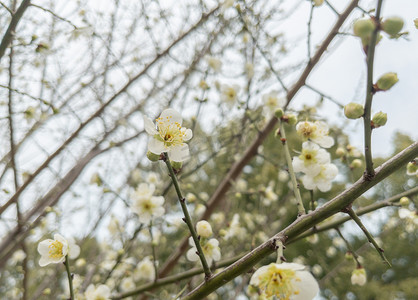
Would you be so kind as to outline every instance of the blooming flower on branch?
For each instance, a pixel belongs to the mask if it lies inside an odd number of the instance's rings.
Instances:
[[[300,156],[293,158],[292,164],[295,172],[302,172],[306,174],[311,176],[315,176],[320,173],[322,169],[321,166],[322,165],[330,162],[330,154],[325,150],[321,148],[316,144],[310,141],[302,143],[302,152]]]
[[[268,93],[263,95],[262,99],[265,106],[270,112],[274,112],[277,108],[282,107],[286,104],[286,99],[281,97],[279,99],[278,94],[278,92],[276,91],[272,91]]]
[[[158,155],[164,152],[167,152],[171,160],[178,162],[188,159],[189,155],[189,149],[188,145],[184,143],[192,138],[192,131],[181,126],[182,124],[182,118],[180,114],[173,109],[166,109],[161,113],[160,117],[156,119],[156,127],[150,118],[144,116],[144,126],[147,133],[152,136],[148,144],[148,150],[153,153]]]
[[[84,293],[86,300],[106,300],[110,299],[111,293],[110,288],[106,285],[100,285],[97,287],[96,287],[92,284],[90,284],[87,289],[85,293]]]
[[[310,122],[308,121],[303,122],[299,122],[296,126],[297,133],[305,140],[309,140],[317,144],[322,147],[326,148],[330,148],[335,143],[332,137],[328,136],[329,129],[327,124],[321,121]]]
[[[317,282],[311,273],[307,271],[305,266],[295,263],[284,263],[280,264],[272,263],[258,269],[251,277],[249,291],[253,294],[258,294],[260,299],[266,299],[271,300],[275,299],[300,300],[309,300],[314,298],[320,290]]]
[[[232,107],[236,101],[239,90],[239,86],[237,85],[222,85],[221,88],[221,101],[225,102],[228,106]]]
[[[37,249],[41,257],[38,264],[42,267],[47,265],[51,263],[60,263],[64,262],[67,255],[71,259],[77,258],[80,252],[80,247],[76,245],[73,239],[66,240],[64,237],[59,234],[54,234],[54,240],[50,239],[45,240],[39,243]]]
[[[222,64],[221,60],[215,57],[207,55],[206,57],[205,55],[205,60],[206,60],[210,68],[212,68],[215,72],[219,72],[221,70]]]
[[[140,280],[142,279],[148,281],[153,281],[155,278],[155,269],[153,263],[149,257],[146,257],[138,264],[134,272],[134,276],[135,280]]]
[[[302,181],[305,188],[309,190],[313,190],[316,186],[321,192],[326,192],[330,190],[332,186],[332,180],[338,175],[338,171],[337,167],[333,164],[329,163],[321,165],[320,164],[321,169],[319,173],[317,175],[313,176],[307,174],[302,177]]]
[[[138,216],[140,222],[145,223],[149,223],[153,217],[159,217],[164,214],[165,210],[162,206],[164,202],[164,197],[160,196],[153,196],[155,189],[154,185],[151,184],[141,183],[134,192],[133,196],[133,203],[131,208]]]
[[[197,222],[196,227],[196,231],[199,236],[203,238],[209,238],[213,234],[211,225],[210,224],[210,223],[204,220]]]
[[[219,241],[213,238],[208,240],[206,239],[201,239],[200,241],[204,256],[209,266],[211,265],[213,261],[219,261],[221,257],[221,254],[219,246]],[[194,262],[199,260],[199,256],[197,254],[197,249],[195,245],[194,241],[192,237],[190,237],[189,240],[189,245],[193,247],[192,248],[188,250],[187,254],[186,255],[187,259]]]

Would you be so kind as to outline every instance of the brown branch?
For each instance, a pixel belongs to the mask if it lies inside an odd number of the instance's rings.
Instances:
[[[4,35],[0,44],[0,62],[7,48],[10,44],[15,31],[16,27],[18,23],[21,19],[25,11],[28,7],[30,3],[30,0],[24,0],[19,7],[16,12],[12,17],[11,21]]]

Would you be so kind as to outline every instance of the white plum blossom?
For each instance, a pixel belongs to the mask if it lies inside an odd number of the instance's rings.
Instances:
[[[126,277],[124,278],[123,278],[120,284],[120,287],[123,292],[125,292],[133,290],[135,288],[135,284],[132,278],[130,277]]]
[[[140,222],[145,223],[149,223],[153,217],[159,217],[163,215],[165,211],[162,206],[164,202],[164,197],[160,196],[154,196],[155,186],[151,184],[141,183],[132,195],[133,201],[131,208],[133,212],[137,214]]]
[[[26,253],[21,249],[18,250],[14,252],[12,257],[11,259],[15,265],[16,264],[22,262],[26,257]]]
[[[240,89],[238,85],[227,85],[225,84],[221,86],[221,101],[226,103],[229,107],[232,107],[235,103],[236,102],[239,90]]]
[[[274,112],[277,108],[282,107],[286,104],[286,99],[282,97],[279,98],[278,96],[278,92],[276,91],[272,91],[268,93],[263,95],[262,99],[265,106],[270,112]]]
[[[54,234],[54,240],[50,239],[44,240],[39,243],[37,249],[41,257],[38,264],[42,267],[47,265],[51,263],[61,263],[65,261],[67,254],[70,259],[76,259],[80,253],[80,246],[76,245],[74,239],[66,239],[59,234]]]
[[[329,129],[327,124],[321,121],[309,122],[308,120],[303,122],[299,122],[296,126],[297,133],[305,140],[309,140],[315,143],[324,148],[329,148],[334,145],[334,139],[328,135]]]
[[[266,206],[270,206],[272,202],[276,202],[278,200],[278,196],[274,191],[274,189],[272,184],[271,182],[267,188],[266,188],[264,192],[263,203]]]
[[[189,146],[184,143],[192,138],[192,131],[182,126],[182,118],[180,114],[173,109],[166,109],[161,113],[160,117],[156,119],[156,127],[150,118],[144,116],[144,126],[147,133],[153,137],[149,140],[148,149],[150,152],[158,155],[164,152],[168,153],[170,159],[176,162],[182,162],[189,158]]]
[[[234,214],[234,215],[231,222],[230,221],[229,227],[225,230],[222,231],[224,232],[223,237],[226,241],[227,240],[234,237],[238,238],[238,240],[243,240],[245,237],[247,232],[246,228],[242,227],[240,224],[240,215],[238,214]]]
[[[212,68],[215,72],[219,72],[221,70],[222,64],[221,60],[220,60],[217,58],[206,54],[205,59],[211,69]]]
[[[209,266],[211,265],[213,261],[219,261],[221,257],[221,254],[219,246],[219,241],[213,238],[205,241],[201,241],[201,246],[206,260]],[[200,259],[196,252],[197,252],[197,250],[196,246],[192,237],[190,237],[189,240],[189,244],[192,248],[188,250],[187,254],[186,255],[187,259],[194,262],[194,261],[198,261]]]
[[[145,257],[137,266],[134,272],[134,276],[135,280],[139,280],[154,281],[156,275],[155,273],[155,269],[153,263],[149,257]]]
[[[310,176],[316,176],[321,172],[322,168],[321,166],[325,164],[330,163],[330,154],[325,150],[321,148],[316,144],[308,141],[303,143],[302,148],[302,152],[298,157],[294,157],[292,164],[295,172],[302,172]]]
[[[332,186],[332,181],[338,174],[338,169],[334,164],[328,163],[329,164],[320,165],[321,169],[321,170],[317,175],[313,176],[308,175],[308,174],[303,176],[302,179],[303,184],[306,189],[311,190],[315,189],[316,187],[322,192],[326,192],[330,190]]]
[[[207,221],[203,220],[196,223],[196,231],[199,236],[203,238],[209,238],[213,233],[211,225]]]
[[[106,285],[100,285],[96,287],[92,284],[90,284],[84,294],[86,300],[110,300],[111,292],[110,288]]]
[[[365,269],[361,267],[356,269],[352,272],[351,281],[352,284],[355,285],[363,286],[367,281],[367,278]]]
[[[268,265],[260,267],[251,277],[249,290],[251,294],[258,294],[260,299],[278,299],[301,300],[311,300],[319,293],[319,287],[317,281],[309,271],[307,271],[305,266],[297,263],[280,263],[282,264],[272,263]]]

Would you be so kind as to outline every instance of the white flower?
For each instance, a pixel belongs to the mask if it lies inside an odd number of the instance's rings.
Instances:
[[[316,186],[321,192],[326,192],[330,190],[332,186],[332,185],[331,181],[336,177],[338,173],[338,169],[337,168],[334,164],[329,163],[327,164],[321,165],[321,171],[316,175],[315,176],[305,175],[302,177],[302,181],[305,188],[309,190],[313,190]]]
[[[234,215],[231,222],[229,226],[225,231],[223,238],[226,240],[237,236],[238,240],[243,240],[245,237],[247,232],[245,228],[240,225],[240,215],[238,214],[234,214]]]
[[[71,259],[77,258],[80,252],[80,247],[76,245],[73,239],[66,240],[64,237],[59,234],[54,234],[54,240],[48,239],[43,241],[39,243],[37,249],[41,257],[38,264],[42,267],[47,265],[51,263],[59,263],[64,262],[67,255]]]
[[[263,204],[267,206],[271,205],[271,203],[276,201],[278,200],[278,196],[274,191],[273,187],[271,184],[264,190]]]
[[[222,5],[222,10],[228,9],[228,8],[232,7],[235,1],[236,0],[225,0]]]
[[[280,264],[272,263],[258,269],[251,278],[250,283],[251,286],[257,289],[261,299],[276,299],[303,300],[309,300],[314,298],[319,292],[319,287],[317,282],[310,272],[306,270],[305,266],[295,263],[284,263]]]
[[[268,93],[263,95],[262,99],[265,106],[270,112],[274,112],[277,108],[282,107],[286,104],[286,99],[284,98],[279,98],[278,96],[278,92],[276,91],[272,91]]]
[[[144,117],[144,125],[147,133],[152,136],[148,144],[148,150],[153,153],[158,155],[164,152],[168,153],[170,159],[176,162],[180,162],[189,158],[189,149],[188,145],[184,143],[192,138],[192,131],[181,126],[182,122],[182,117],[178,112],[172,109],[166,109],[161,113],[160,117],[156,119],[157,123],[157,130],[151,119],[147,117]]]
[[[134,272],[135,280],[140,280],[142,279],[148,281],[154,281],[155,279],[156,274],[155,273],[155,269],[152,261],[151,261],[149,257],[146,257],[140,262]]]
[[[157,173],[151,172],[150,172],[147,177],[146,182],[152,184],[157,185],[159,182],[159,177]]]
[[[135,284],[132,278],[130,277],[126,277],[124,278],[123,278],[120,284],[120,287],[123,292],[125,292],[133,290],[135,288]]]
[[[296,126],[297,133],[305,140],[309,140],[325,148],[330,148],[334,143],[333,138],[328,136],[329,129],[327,124],[323,122],[319,121],[311,122],[306,121],[302,122],[299,122]]]
[[[205,60],[206,60],[210,68],[212,68],[214,71],[219,72],[221,70],[222,64],[221,60],[212,56],[207,55],[206,57],[205,55]]]
[[[90,284],[84,294],[84,295],[86,298],[86,300],[106,300],[110,299],[110,295],[111,293],[110,288],[106,285],[100,285],[96,288],[93,284]]]
[[[206,240],[201,240],[201,246],[206,260],[209,266],[211,265],[213,261],[219,261],[221,257],[221,255],[219,245],[219,241],[213,238],[212,239]],[[192,248],[188,250],[187,254],[186,255],[187,259],[191,261],[197,261],[200,259],[196,252],[198,250],[197,249],[192,237],[190,237],[189,240],[189,245],[193,247]]]
[[[12,257],[12,260],[14,264],[20,263],[21,262],[26,258],[26,254],[23,250],[19,249],[20,250],[15,251]]]
[[[213,234],[211,225],[207,221],[203,220],[198,222],[197,221],[196,228],[197,234],[203,238],[209,238]]]
[[[358,285],[363,286],[367,281],[366,272],[364,268],[356,268],[352,273],[351,279],[351,283],[354,285]]]
[[[303,143],[302,148],[302,152],[300,156],[293,158],[292,164],[295,172],[302,172],[310,176],[315,176],[319,174],[322,169],[321,165],[326,164],[330,162],[330,154],[325,150],[321,148],[316,144],[308,141]]]
[[[131,208],[138,216],[140,222],[145,223],[149,223],[153,217],[159,217],[164,214],[165,210],[162,206],[164,202],[164,197],[160,196],[153,196],[155,189],[154,185],[151,184],[141,183],[134,192],[133,196],[133,203]]]
[[[232,107],[236,101],[237,99],[237,95],[239,91],[239,86],[237,85],[222,85],[221,88],[221,101],[225,102],[229,107]]]

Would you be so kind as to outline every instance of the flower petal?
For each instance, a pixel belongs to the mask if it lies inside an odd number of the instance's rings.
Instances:
[[[166,149],[163,142],[158,140],[154,138],[151,138],[148,143],[148,150],[153,153],[158,155],[166,151]]]
[[[178,122],[181,126],[182,122],[182,118],[180,114],[180,113],[173,109],[170,108],[163,111],[160,116],[163,120],[161,121],[165,122],[168,120],[173,123]]]
[[[146,131],[149,135],[153,136],[157,134],[158,134],[158,132],[155,125],[149,117],[144,116],[144,127]]]
[[[298,294],[293,296],[291,300],[310,300],[314,298],[318,293],[319,292],[319,288],[318,284],[316,280],[310,272],[306,271],[299,271],[295,274],[298,278],[298,280],[294,280],[293,283],[294,288],[299,292]]]
[[[187,141],[191,139],[193,136],[192,130],[190,129],[185,129],[184,127],[185,130],[183,138],[183,141]]]
[[[170,159],[176,162],[180,162],[184,161],[188,159],[190,155],[189,150],[189,148],[187,144],[182,144],[184,145],[181,145],[170,148],[169,153],[168,151],[169,157]]]

